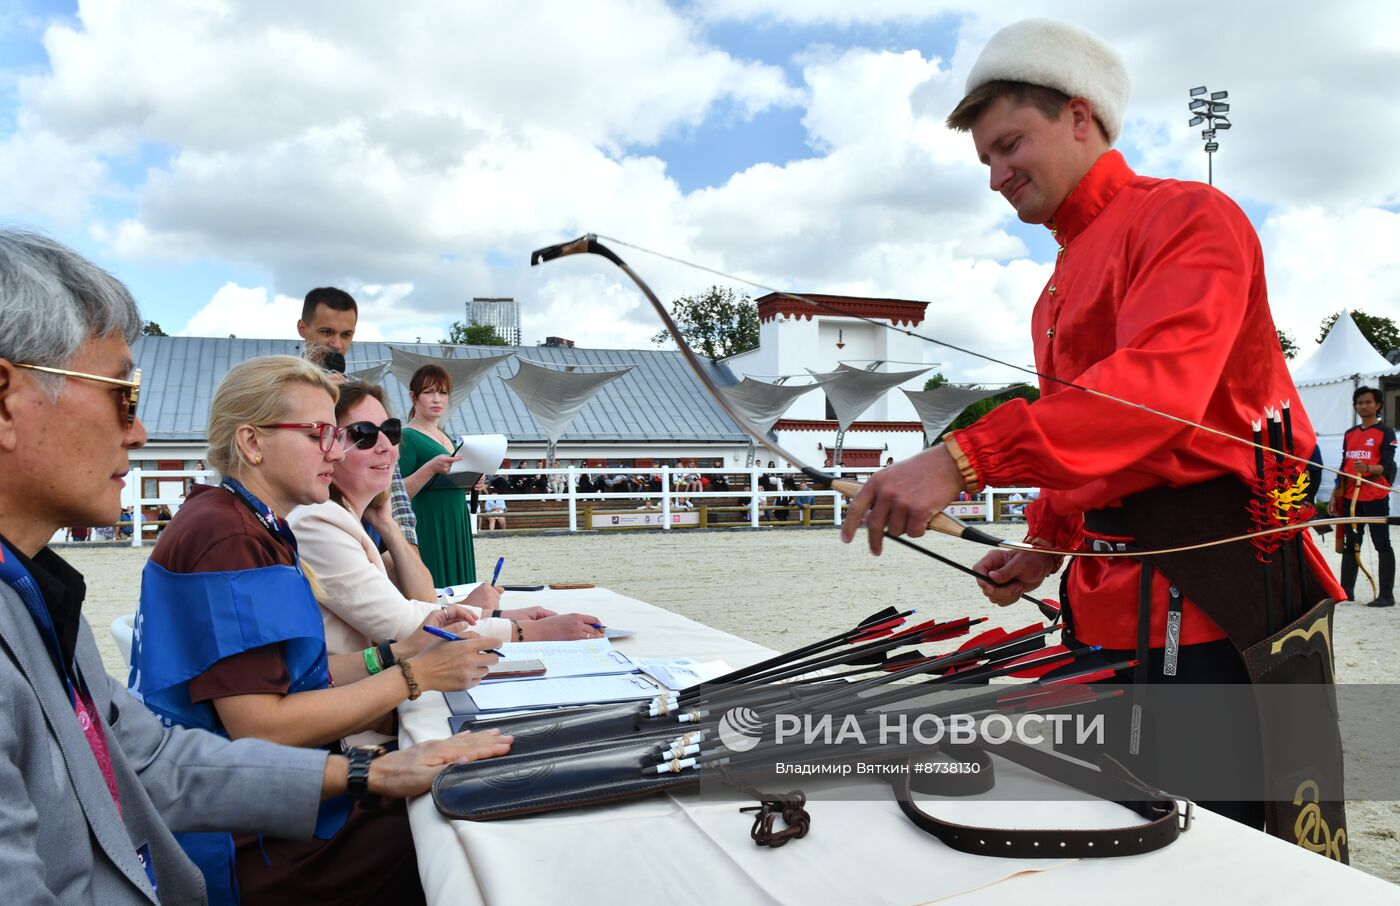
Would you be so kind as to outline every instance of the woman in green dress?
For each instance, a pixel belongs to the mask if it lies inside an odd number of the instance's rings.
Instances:
[[[410,420],[402,435],[399,464],[418,524],[419,551],[438,588],[477,581],[466,489],[453,486],[444,476],[460,458],[452,455],[455,445],[437,424],[447,410],[451,388],[451,378],[443,368],[427,364],[415,372],[410,382]]]

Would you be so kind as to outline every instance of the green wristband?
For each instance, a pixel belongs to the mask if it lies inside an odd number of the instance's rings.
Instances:
[[[368,674],[372,676],[382,671],[382,666],[375,648],[371,647],[363,650],[362,654]]]

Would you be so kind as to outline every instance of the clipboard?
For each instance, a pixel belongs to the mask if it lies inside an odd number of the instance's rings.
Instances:
[[[471,490],[483,475],[498,470],[507,450],[507,438],[501,434],[459,435],[451,456],[462,456],[461,461],[454,463],[448,473],[434,476],[425,486],[425,490]]]

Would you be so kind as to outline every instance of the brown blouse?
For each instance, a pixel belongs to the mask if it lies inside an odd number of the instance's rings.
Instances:
[[[405,803],[399,799],[380,809],[353,808],[345,826],[330,840],[291,840],[236,833],[236,872],[243,904],[367,903],[388,896],[393,903],[422,903],[423,899]],[[193,487],[185,503],[160,537],[151,555],[152,562],[175,573],[229,571],[296,564],[292,548],[267,529],[244,503],[222,487],[200,485]],[[291,682],[279,644],[259,647],[221,660],[188,684],[192,701],[209,701],[227,696],[247,694],[286,694]]]

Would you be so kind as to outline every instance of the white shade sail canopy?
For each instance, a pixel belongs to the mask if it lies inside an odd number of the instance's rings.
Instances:
[[[734,407],[764,434],[769,433],[795,399],[823,385],[826,381],[818,379],[815,383],[800,385],[768,383],[745,376],[741,382],[720,389]]]
[[[811,372],[814,376],[822,381],[822,386],[836,416],[840,430],[844,432],[878,399],[891,389],[929,371],[929,367],[909,371],[893,372],[867,371],[842,364],[834,371],[825,373]]]
[[[551,446],[556,444],[573,420],[602,387],[628,373],[634,366],[602,371],[563,370],[541,365],[519,358],[517,373],[504,381],[521,400],[547,437]]]
[[[926,391],[903,391],[914,407],[922,422],[926,441],[931,442],[936,438],[971,404],[1004,392],[1015,385],[983,389],[958,387],[945,385]]]
[[[411,352],[390,346],[392,360],[389,370],[405,388],[409,387],[413,374],[424,365],[436,365],[444,369],[452,380],[452,388],[449,397],[448,413],[455,411],[479,385],[496,365],[515,354],[511,352],[467,358],[441,357]]]
[[[347,371],[346,376],[348,380],[372,384],[377,384],[382,381],[390,366],[390,362],[386,361],[362,367]]]

